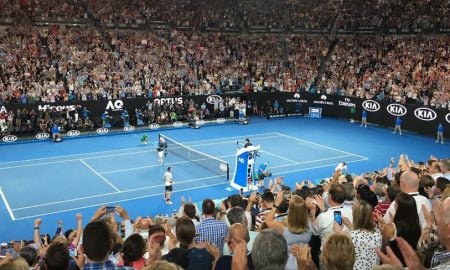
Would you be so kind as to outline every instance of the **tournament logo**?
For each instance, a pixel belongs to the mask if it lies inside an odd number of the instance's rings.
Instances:
[[[450,113],[448,113],[445,117],[446,121],[450,124]]]
[[[118,100],[112,101],[114,100],[109,100],[105,109],[106,110],[119,111],[123,109],[124,104],[122,100]]]
[[[79,130],[70,130],[67,132],[67,136],[71,137],[75,137],[80,135],[81,134]]]
[[[148,126],[151,130],[155,130],[160,128],[160,125],[156,123],[153,123]]]
[[[17,141],[18,137],[17,139],[17,136],[13,135],[7,135],[3,137],[2,140],[4,142],[8,143]]]
[[[107,134],[109,132],[108,128],[98,128],[96,131],[96,133],[100,135]]]
[[[50,136],[50,134],[45,132],[40,133],[36,134],[36,139],[41,140],[48,139]]]
[[[210,104],[214,104],[215,102],[219,102],[219,103],[223,100],[221,96],[217,95],[211,95],[207,97],[206,102]]]
[[[339,106],[348,107],[356,107],[356,104],[351,102],[351,99],[347,98],[345,98],[344,101],[340,100],[338,102]]]
[[[217,118],[216,121],[218,124],[222,124],[226,122],[226,119],[224,118]]]
[[[126,126],[122,129],[127,132],[131,132],[135,130],[135,127],[132,125],[128,125],[130,126]]]
[[[380,110],[380,105],[377,101],[371,100],[366,100],[362,103],[362,107],[366,110],[371,112],[375,112]]]
[[[414,115],[419,119],[425,121],[431,121],[437,118],[437,113],[431,109],[423,107],[420,108],[418,108],[414,111]]]
[[[394,116],[402,116],[406,115],[407,111],[407,108],[404,106],[400,104],[389,104],[386,109],[388,113]]]
[[[183,123],[178,121],[177,121],[173,123],[173,127],[182,127],[183,125]]]
[[[290,98],[286,99],[286,102],[289,103],[305,103],[309,102],[305,99],[301,99],[301,97],[300,93],[295,93],[293,96],[293,98]]]

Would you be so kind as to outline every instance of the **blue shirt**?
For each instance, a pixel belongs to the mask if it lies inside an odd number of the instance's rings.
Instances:
[[[362,118],[367,118],[367,113],[364,109],[362,112]]]
[[[228,229],[225,223],[221,221],[217,220],[213,217],[204,220],[199,223],[196,227],[196,232],[200,235],[196,239],[196,243],[203,242],[207,241],[216,245],[220,252],[223,253],[224,240],[228,233]]]
[[[397,117],[395,123],[397,125],[401,125],[402,123],[402,121],[400,117]]]
[[[267,164],[264,163],[260,165],[258,171],[258,175],[260,175],[264,174],[267,168]]]
[[[439,124],[438,127],[438,132],[444,132],[444,126],[441,124]]]
[[[132,267],[119,266],[115,265],[112,261],[108,260],[106,262],[102,263],[86,263],[83,269],[84,270],[134,270],[134,268]]]

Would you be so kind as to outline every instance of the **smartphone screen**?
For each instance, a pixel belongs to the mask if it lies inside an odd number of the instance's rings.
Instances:
[[[106,206],[106,212],[109,213],[113,213],[115,211],[116,207],[112,206]]]
[[[341,211],[335,211],[334,214],[334,218],[335,222],[336,222],[340,225],[342,225],[342,218]]]
[[[1,243],[0,248],[0,257],[2,258],[6,256],[7,250],[7,244],[5,243]]]

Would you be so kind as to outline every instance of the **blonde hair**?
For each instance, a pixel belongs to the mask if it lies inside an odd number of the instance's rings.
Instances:
[[[290,198],[289,204],[289,209],[287,217],[287,227],[290,232],[295,234],[299,234],[304,232],[308,230],[308,209],[306,205],[305,200],[299,196],[295,195]]]
[[[323,270],[352,270],[355,262],[355,251],[354,246],[349,236],[340,233],[336,233],[329,236],[324,245],[322,252],[320,256],[320,265],[323,266]]]
[[[450,184],[446,185],[446,187],[442,194],[442,201],[449,197],[450,197]]]
[[[177,270],[182,269],[179,267],[175,264],[167,261],[161,260],[149,266],[145,266],[142,270]]]
[[[361,201],[356,202],[353,207],[353,227],[355,230],[358,229],[363,229],[374,232],[375,228],[375,227],[372,220],[372,206],[368,203],[364,201],[360,200]]]

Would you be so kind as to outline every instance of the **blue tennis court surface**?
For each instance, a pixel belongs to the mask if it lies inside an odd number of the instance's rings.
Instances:
[[[53,222],[60,219],[75,223],[74,214],[81,211],[88,218],[99,205],[124,205],[132,216],[168,213],[179,206],[180,196],[192,196],[194,201],[199,201],[206,197],[220,198],[236,192],[230,188],[225,175],[216,174],[195,163],[204,162],[201,157],[193,162],[169,153],[163,166],[159,165],[155,144],[139,145],[139,139],[142,134],[135,134],[94,137],[68,140],[60,144],[46,142],[6,145],[0,147],[0,193],[2,200],[0,215],[0,240],[8,240],[12,237],[31,238],[18,232],[10,237],[4,233],[11,234],[12,226],[28,227],[37,216]],[[310,179],[316,181],[329,176],[338,163],[346,161],[351,172],[359,173],[384,167],[391,156],[397,157],[401,153],[408,153],[412,160],[426,160],[430,154],[448,156],[450,149],[448,143],[441,145],[435,144],[433,138],[409,134],[395,136],[387,129],[372,127],[365,129],[341,120],[296,118],[298,119],[273,120],[257,119],[247,126],[234,125],[206,127],[199,130],[185,129],[161,131],[166,135],[198,151],[229,162],[231,177],[234,173],[236,148],[241,147],[245,138],[249,138],[253,144],[261,146],[260,157],[256,159],[257,164],[267,161],[271,172],[275,175],[284,175],[286,183],[292,185],[299,180]],[[164,185],[161,177],[168,166],[172,166],[174,178],[174,206],[166,206],[163,200]],[[148,132],[152,141],[157,142],[158,132]]]

